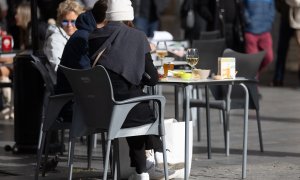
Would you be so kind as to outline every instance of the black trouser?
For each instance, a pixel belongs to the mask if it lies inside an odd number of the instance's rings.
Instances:
[[[294,31],[290,26],[288,17],[286,17],[282,16],[281,18],[280,27],[278,44],[277,53],[277,58],[275,66],[275,73],[273,78],[273,82],[277,84],[278,83],[282,84],[284,79],[285,69],[286,60],[289,46],[289,42],[290,40],[293,35]]]
[[[129,147],[129,154],[131,161],[131,165],[132,167],[136,167],[136,171],[139,175],[140,174],[147,171],[146,166],[146,159],[145,150],[154,149],[154,151],[158,152],[162,152],[162,143],[159,137],[159,136],[150,135],[148,136],[141,136],[129,137],[125,139],[127,140]]]

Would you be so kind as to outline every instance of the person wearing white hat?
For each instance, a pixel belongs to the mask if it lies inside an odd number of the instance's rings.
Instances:
[[[105,67],[109,74],[111,79],[114,92],[114,96],[117,101],[144,95],[143,90],[143,85],[153,86],[157,84],[158,80],[158,75],[156,67],[153,65],[153,61],[150,54],[150,46],[145,33],[134,28],[132,21],[134,17],[133,10],[130,0],[108,0],[108,8],[106,12],[106,19],[107,23],[104,27],[100,26],[91,33],[89,37],[89,51],[91,62],[91,64],[99,64]],[[131,166],[136,168],[136,172],[128,178],[131,180],[138,180],[159,179],[164,177],[163,171],[158,172],[153,164],[149,167],[146,167],[146,160],[145,149],[153,149],[158,152],[162,152],[162,143],[158,136],[138,136],[126,138],[129,146]],[[149,103],[144,102],[137,105],[130,111],[122,127],[132,127],[154,122],[155,118],[153,110],[150,108]],[[99,59],[95,58],[104,50],[104,52]],[[95,19],[97,23],[101,23],[99,20],[99,22]],[[175,173],[169,172],[170,175]]]

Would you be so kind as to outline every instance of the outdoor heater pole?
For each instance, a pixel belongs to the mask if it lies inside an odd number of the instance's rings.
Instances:
[[[38,33],[39,33],[38,30],[38,26],[37,9],[37,1],[35,0],[31,0],[31,22],[32,28],[31,33],[32,41],[32,45],[33,55],[37,55],[38,53],[38,48],[39,50],[38,44],[39,44],[38,40],[39,42]]]

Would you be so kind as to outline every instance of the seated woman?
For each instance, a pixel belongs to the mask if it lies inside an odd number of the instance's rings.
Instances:
[[[91,58],[91,64],[96,63],[105,67],[109,73],[114,91],[114,96],[116,100],[122,100],[145,95],[143,94],[143,85],[155,86],[158,81],[158,74],[150,54],[150,46],[146,36],[143,32],[133,28],[133,10],[130,0],[109,0],[106,15],[107,24],[103,27],[102,19],[98,20],[97,16],[94,16],[98,27],[90,34],[89,41],[89,54]],[[146,164],[146,160],[145,149],[154,149],[156,156],[157,157],[162,154],[162,143],[158,136],[137,136],[126,138],[129,146],[131,166],[136,168],[136,172],[128,179],[139,179],[143,180],[163,178],[164,175],[162,170],[159,171],[154,165],[147,167]],[[150,108],[149,103],[144,102],[137,105],[130,111],[122,127],[133,127],[154,122],[155,118],[153,110]],[[96,57],[104,48],[105,50],[101,57],[96,60]],[[168,175],[172,175],[171,171]]]
[[[57,70],[58,65],[60,62],[64,48],[69,38],[77,29],[75,25],[76,20],[79,14],[80,14],[84,11],[84,7],[80,5],[77,1],[71,0],[67,0],[59,4],[59,6],[57,10],[57,18],[56,25],[50,25],[48,28],[46,35],[46,40],[44,46],[44,52],[54,69]]]

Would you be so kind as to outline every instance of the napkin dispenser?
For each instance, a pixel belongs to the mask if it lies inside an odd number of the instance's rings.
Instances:
[[[219,57],[218,60],[218,75],[220,75],[222,79],[235,79],[236,71],[236,65],[235,61],[236,61],[234,57]]]

